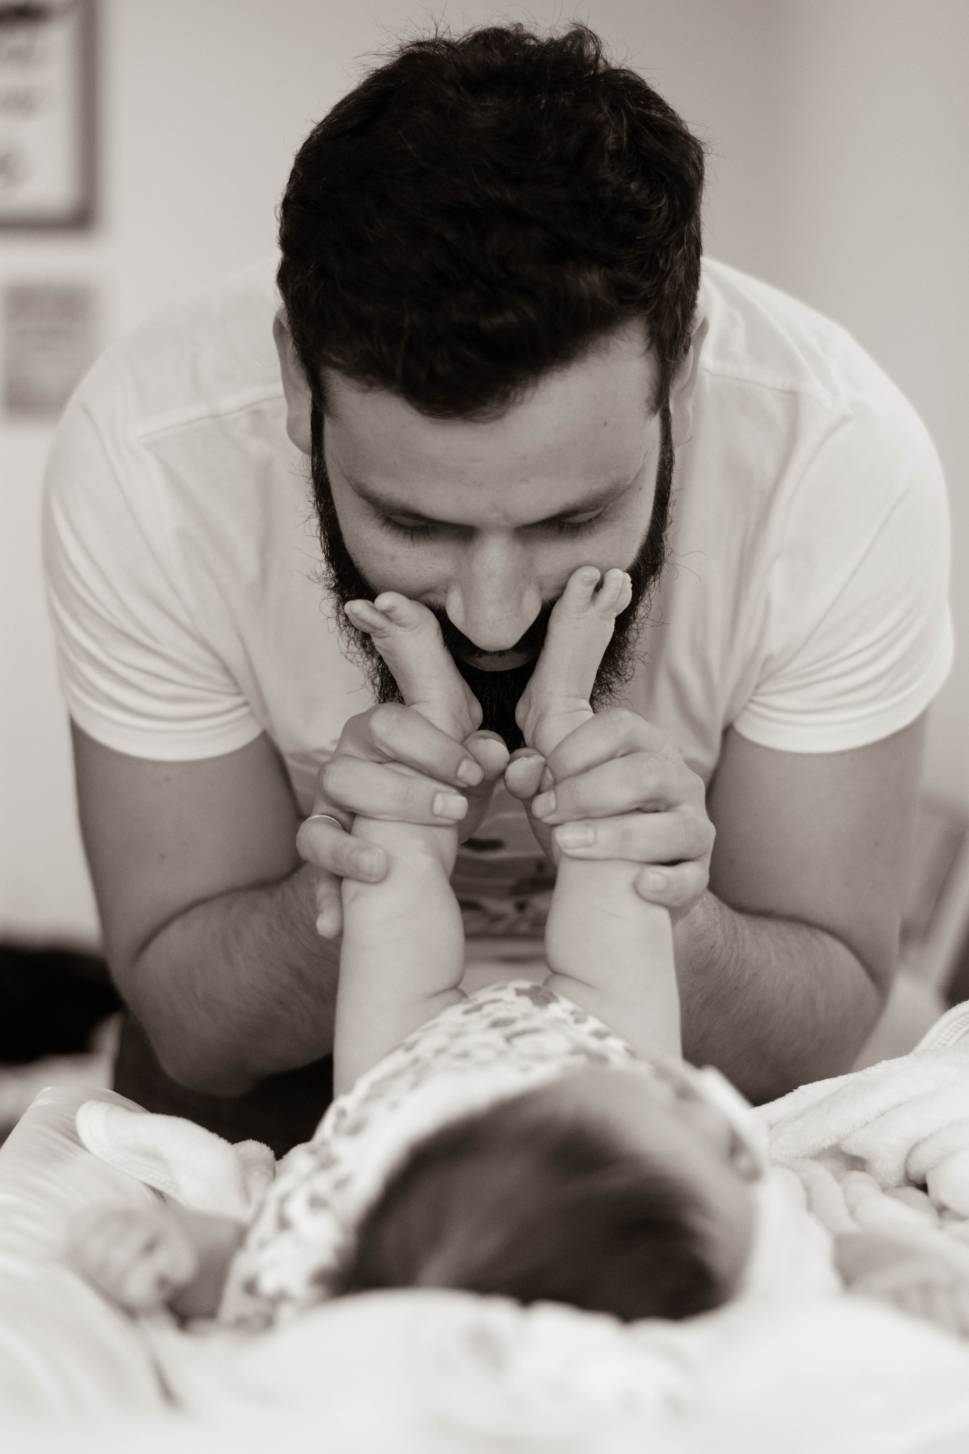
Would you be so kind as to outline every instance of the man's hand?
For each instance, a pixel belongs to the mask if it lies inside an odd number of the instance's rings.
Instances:
[[[317,869],[316,900],[318,933],[329,939],[342,933],[341,879],[351,878],[366,882],[380,881],[387,873],[387,859],[381,850],[354,839],[350,831],[354,816],[438,826],[460,820],[460,841],[472,835],[487,810],[495,784],[508,762],[508,750],[496,734],[477,730],[459,742],[434,726],[414,708],[392,703],[375,706],[347,721],[334,753],[318,772],[312,815],[301,825],[296,842],[301,857]]]
[[[510,793],[526,802],[532,829],[544,851],[557,859],[559,851],[581,859],[622,859],[645,865],[634,885],[641,898],[668,907],[675,920],[687,914],[706,890],[715,831],[706,811],[704,785],[661,731],[630,709],[609,708],[598,713],[565,738],[546,760],[529,748],[521,749],[510,761],[504,778]],[[583,833],[588,842],[569,842],[569,834]]]

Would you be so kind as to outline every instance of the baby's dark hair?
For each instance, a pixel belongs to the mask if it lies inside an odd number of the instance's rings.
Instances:
[[[527,1305],[539,1301],[561,1302],[628,1321],[651,1317],[678,1319],[720,1307],[734,1292],[738,1271],[722,1265],[714,1211],[672,1169],[653,1162],[593,1117],[564,1113],[542,1087],[459,1119],[421,1141],[398,1166],[360,1223],[354,1244],[330,1289],[337,1295],[404,1287],[448,1288],[509,1297]]]
[[[296,156],[280,208],[278,282],[295,348],[316,402],[325,409],[320,370],[327,366],[365,386],[388,390],[430,417],[484,419],[499,416],[548,371],[570,364],[619,326],[638,319],[659,364],[654,411],[666,405],[671,378],[688,351],[700,279],[704,148],[670,106],[633,70],[609,64],[598,36],[579,23],[560,36],[541,37],[513,24],[476,29],[456,38],[439,32],[403,45],[338,103],[307,137]]]

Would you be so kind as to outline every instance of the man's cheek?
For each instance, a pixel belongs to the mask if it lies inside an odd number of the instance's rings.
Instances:
[[[377,593],[383,590],[394,590],[412,599],[426,599],[433,589],[433,578],[424,564],[419,546],[403,538],[388,547],[371,548],[353,552],[360,563],[367,578],[374,586]]]

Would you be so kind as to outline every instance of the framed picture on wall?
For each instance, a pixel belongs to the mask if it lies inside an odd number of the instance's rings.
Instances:
[[[102,301],[100,289],[91,280],[66,277],[59,279],[49,277],[11,280],[0,287],[0,339],[4,343],[0,392],[0,405],[7,420],[25,422],[57,419],[70,395],[102,345]]]
[[[0,228],[84,227],[91,221],[94,208],[94,42],[95,0],[0,0]]]

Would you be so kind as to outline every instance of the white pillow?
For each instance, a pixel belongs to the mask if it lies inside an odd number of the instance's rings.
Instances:
[[[67,1089],[51,1087],[41,1091],[0,1148],[0,1405],[5,1412],[38,1410],[50,1414],[102,1415],[113,1410],[159,1409],[165,1404],[141,1330],[131,1319],[100,1297],[69,1265],[64,1255],[65,1237],[73,1214],[98,1202],[142,1203],[152,1195],[141,1183],[92,1157],[79,1142],[73,1125],[77,1108],[84,1100],[98,1098],[129,1106],[133,1104],[110,1090],[88,1087]]]

